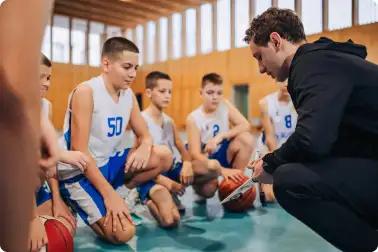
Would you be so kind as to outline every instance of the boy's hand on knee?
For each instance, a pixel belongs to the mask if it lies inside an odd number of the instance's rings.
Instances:
[[[35,216],[31,222],[30,229],[28,244],[29,244],[29,251],[33,252],[37,252],[48,243],[48,240],[44,225],[40,219],[39,216]]]
[[[180,181],[182,185],[188,186],[192,184],[193,183],[194,175],[192,166],[191,162],[185,161],[184,160],[183,165],[180,175]]]
[[[147,165],[150,158],[151,152],[151,146],[150,146],[146,144],[141,144],[135,151],[130,154],[127,160],[125,167],[125,172],[134,172],[143,169],[145,169]]]
[[[206,145],[204,151],[210,155],[210,154],[214,153],[217,147],[223,140],[223,136],[222,134],[218,134],[218,135],[211,139]]]
[[[56,218],[63,218],[71,225],[72,229],[72,230],[76,230],[77,224],[76,219],[71,212],[67,206],[63,201],[61,198],[53,198],[52,204],[53,206],[53,216]]]
[[[242,183],[244,178],[244,175],[242,170],[229,168],[222,168],[222,175],[226,180],[229,179],[230,179],[237,183]]]
[[[117,232],[117,228],[120,228],[125,231],[127,227],[127,222],[129,222],[135,225],[129,212],[129,210],[127,204],[115,191],[108,196],[109,197],[104,198],[104,201],[106,209],[106,214],[104,222],[104,226],[107,226],[110,221],[111,227],[113,232]],[[121,225],[121,227],[117,226],[118,220]]]

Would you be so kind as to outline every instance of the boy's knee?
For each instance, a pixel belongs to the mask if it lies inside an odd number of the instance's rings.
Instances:
[[[136,231],[135,226],[131,224],[127,225],[127,226],[126,230],[123,230],[120,225],[120,223],[119,223],[117,231],[113,232],[111,231],[106,233],[104,239],[113,244],[122,244],[126,243],[134,237]]]

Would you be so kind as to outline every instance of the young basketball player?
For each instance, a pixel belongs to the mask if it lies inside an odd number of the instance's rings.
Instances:
[[[160,175],[154,180],[149,181],[139,186],[138,191],[142,202],[146,202],[149,209],[158,222],[163,227],[169,227],[176,226],[180,220],[179,210],[175,203],[179,204],[178,195],[182,195],[186,186],[190,185],[193,181],[193,173],[190,155],[181,140],[173,120],[167,115],[163,111],[169,104],[171,100],[172,90],[172,81],[168,74],[156,71],[148,74],[145,81],[146,95],[150,100],[150,104],[142,113],[153,139],[154,144],[164,145],[168,147],[172,153],[174,158],[174,163],[170,170]]]
[[[138,106],[137,100],[130,87],[135,78],[138,65],[138,48],[130,41],[121,37],[112,37],[105,42],[102,52],[102,74],[83,83],[76,87],[70,96],[65,120],[63,141],[66,149],[83,151],[91,158],[84,173],[75,167],[59,164],[58,169],[62,194],[70,202],[81,217],[94,231],[100,237],[111,243],[117,244],[127,242],[134,236],[135,228],[131,219],[127,204],[114,189],[124,184],[129,188],[133,188],[142,183],[154,178],[172,165],[172,157],[168,148],[152,145],[152,140]],[[120,146],[129,122],[138,140],[138,145],[132,150]]]
[[[249,131],[250,127],[248,122],[236,108],[229,102],[223,98],[223,81],[220,75],[213,73],[205,75],[202,79],[202,84],[200,92],[203,101],[202,105],[190,114],[187,118],[187,129],[189,149],[192,159],[208,163],[207,166],[193,166],[194,173],[198,176],[206,177],[210,178],[206,182],[192,186],[198,195],[207,198],[212,197],[218,188],[217,176],[221,175],[226,179],[231,179],[236,182],[241,181],[244,169],[250,160],[253,148],[252,144],[253,140]]]
[[[58,180],[54,177],[48,178],[45,183],[46,178],[42,176],[42,185],[35,194],[35,205],[36,203],[35,215],[40,216],[51,216],[63,223],[72,237],[74,235],[76,227],[76,220],[69,209],[61,198],[59,190]],[[50,60],[46,56],[42,54],[40,64],[40,73],[39,71],[41,90],[41,124],[51,129],[54,135],[52,138],[56,138],[54,130],[49,120],[52,114],[52,109],[51,104],[45,97],[50,85],[51,73],[51,69],[52,65]],[[30,239],[30,244],[31,250],[38,250],[48,243],[44,226],[41,218],[36,218],[34,225],[31,226]],[[78,151],[59,150],[59,161],[76,166],[83,171],[88,161],[85,155]]]
[[[289,94],[287,90],[287,82],[277,82],[279,86],[279,90],[265,97],[259,101],[259,105],[261,114],[261,120],[263,128],[263,133],[258,142],[258,149],[261,155],[264,155],[268,152],[272,152],[281,146],[295,130],[297,118],[297,114],[293,105]],[[272,185],[262,184],[262,189],[265,194],[265,198],[267,202],[272,202],[275,200]]]

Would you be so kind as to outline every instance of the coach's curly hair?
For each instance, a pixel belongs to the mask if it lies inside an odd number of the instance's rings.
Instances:
[[[288,9],[281,9],[273,7],[268,9],[260,15],[253,19],[249,27],[246,31],[244,40],[248,45],[252,40],[257,45],[262,46],[266,46],[270,39],[270,35],[272,32],[276,32],[283,38],[293,43],[297,43],[307,39],[306,38],[303,25],[299,17],[292,10]]]

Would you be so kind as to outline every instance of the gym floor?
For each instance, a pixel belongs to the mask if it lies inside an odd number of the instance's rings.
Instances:
[[[137,235],[126,245],[116,246],[108,244],[95,237],[93,232],[80,221],[75,241],[75,251],[90,252],[111,251],[115,252],[134,251],[152,251],[156,252],[185,251],[244,251],[269,252],[273,251],[286,252],[334,252],[339,251],[297,220],[292,217],[276,204],[261,208],[258,198],[255,202],[255,208],[243,214],[225,212],[220,204],[217,195],[205,204],[198,204],[193,202],[193,193],[190,187],[182,199],[187,211],[182,217],[181,223],[178,228],[168,230],[159,228],[146,209],[137,228]]]

